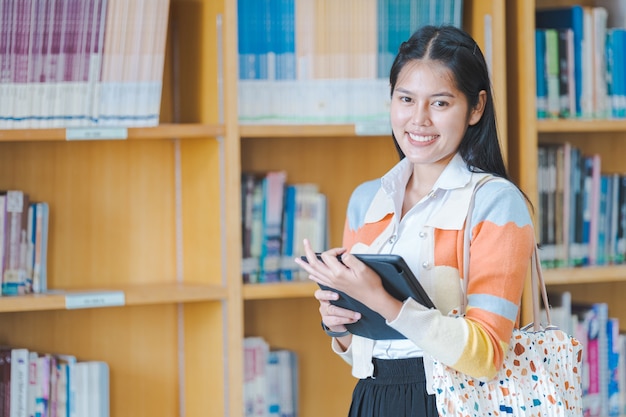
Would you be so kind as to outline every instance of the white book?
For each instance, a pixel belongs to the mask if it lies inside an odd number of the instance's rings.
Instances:
[[[57,416],[77,417],[76,410],[73,403],[77,387],[75,375],[77,359],[74,355],[60,354],[56,356],[57,377],[59,383],[57,386]]]
[[[10,392],[10,417],[27,417],[28,403],[28,386],[29,364],[29,353],[28,349],[22,348],[12,348],[11,353]]]
[[[107,363],[102,361],[80,361],[75,364],[75,378],[76,384],[75,403],[74,403],[76,415],[80,417],[86,416],[91,417],[109,417],[109,368]]]

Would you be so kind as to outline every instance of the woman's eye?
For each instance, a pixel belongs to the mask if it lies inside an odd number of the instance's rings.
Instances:
[[[410,97],[402,96],[401,98],[400,96],[400,101],[407,103],[410,103],[412,101]]]
[[[436,101],[434,101],[433,104],[436,107],[444,107],[448,105],[448,103],[444,101],[438,100]]]

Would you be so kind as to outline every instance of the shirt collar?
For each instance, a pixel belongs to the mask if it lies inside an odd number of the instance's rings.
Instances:
[[[472,173],[467,168],[467,166],[460,154],[456,153],[435,183],[433,187],[433,191],[440,189],[448,190],[465,187],[470,182]],[[404,189],[409,179],[413,172],[413,164],[406,158],[404,158],[399,162],[381,178],[381,185],[386,194],[391,195],[399,190],[399,188]]]
[[[469,170],[461,155],[456,153],[433,186],[434,198],[442,199],[440,207],[425,223],[429,226],[444,229],[460,230],[463,226],[475,184],[479,179],[488,174],[477,174]],[[386,195],[386,197],[372,208],[365,217],[370,221],[375,221],[387,214],[394,211],[393,196],[398,190],[404,189],[413,171],[413,163],[404,158],[385,174],[381,179],[381,190],[379,196]],[[451,193],[452,189],[457,191]]]

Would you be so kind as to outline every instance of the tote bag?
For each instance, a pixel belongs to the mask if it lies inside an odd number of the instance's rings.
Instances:
[[[541,328],[539,290],[545,306],[549,306],[536,245],[531,260],[531,271],[533,306],[533,323],[521,329],[514,329],[503,365],[494,379],[484,382],[466,375],[436,361],[433,368],[434,386],[439,416],[468,417],[500,416],[505,417],[582,417],[582,346],[576,339],[550,324],[549,308],[546,308],[547,327]],[[469,227],[474,197],[472,197],[466,223],[464,241],[464,295],[461,307],[461,315],[465,310],[469,263]],[[490,177],[478,184],[474,192],[487,181]]]

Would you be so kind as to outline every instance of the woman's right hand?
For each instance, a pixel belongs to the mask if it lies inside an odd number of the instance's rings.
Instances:
[[[323,322],[331,331],[338,332],[342,332],[346,331],[345,325],[358,321],[361,317],[360,313],[331,304],[331,301],[337,300],[339,297],[339,293],[329,290],[325,290],[319,289],[315,291],[315,297],[320,303],[319,311]]]
[[[333,291],[319,289],[315,291],[315,297],[320,303],[319,311],[322,319],[322,323],[329,329],[334,332],[344,332],[348,329],[344,325],[358,321],[361,317],[360,313],[339,307],[330,303],[330,301],[339,299],[339,294]],[[334,338],[344,352],[351,344],[352,335],[349,332],[347,335]]]

